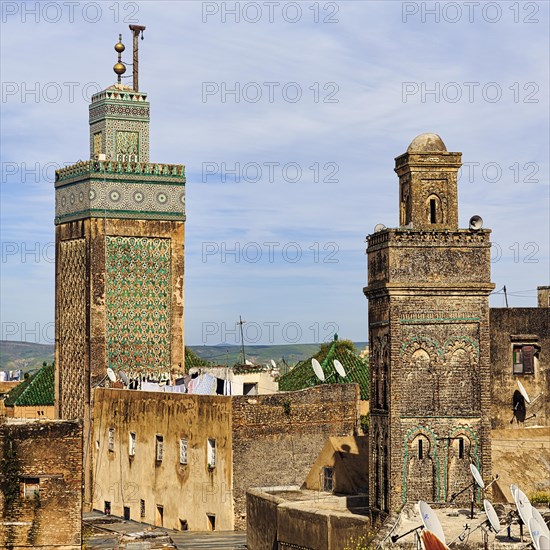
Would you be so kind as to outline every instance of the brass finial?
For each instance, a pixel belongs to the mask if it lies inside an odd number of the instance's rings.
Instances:
[[[126,72],[126,66],[122,63],[121,59],[122,53],[125,49],[124,45],[121,41],[123,36],[119,33],[119,42],[113,47],[118,54],[118,62],[114,65],[113,70],[118,76],[118,84],[121,84],[121,75]]]

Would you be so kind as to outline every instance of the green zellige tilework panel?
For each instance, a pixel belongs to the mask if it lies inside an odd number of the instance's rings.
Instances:
[[[131,237],[106,237],[106,267],[107,283],[106,291],[107,307],[107,364],[114,369],[125,369],[132,373],[142,372],[157,373],[169,371],[171,365],[171,239]]]

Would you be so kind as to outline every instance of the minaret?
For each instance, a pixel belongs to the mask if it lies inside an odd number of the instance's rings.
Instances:
[[[487,479],[491,473],[490,431],[489,294],[495,287],[490,281],[490,231],[476,225],[469,229],[458,229],[458,204],[457,179],[462,153],[448,152],[441,138],[434,134],[423,134],[413,140],[406,153],[396,158],[395,170],[399,178],[399,229],[383,229],[368,237],[368,286],[363,290],[369,301],[369,335],[371,382],[370,407],[370,505],[385,512],[399,509],[404,502],[422,499],[429,502],[446,502],[470,480],[469,465],[473,462]],[[468,500],[467,491],[461,498]]]
[[[93,388],[110,383],[106,376],[108,366],[116,373],[122,371],[135,383],[144,378],[173,378],[183,372],[184,352],[183,326],[184,298],[183,287],[184,277],[185,170],[183,165],[149,163],[149,104],[146,93],[122,84],[120,77],[126,71],[120,57],[125,47],[120,41],[114,47],[120,58],[114,68],[119,82],[94,95],[89,110],[90,138],[90,159],[57,171],[55,184],[56,204],[55,232],[56,238],[56,339],[55,354],[56,376],[56,407],[60,419],[85,418],[85,446],[88,452]]]

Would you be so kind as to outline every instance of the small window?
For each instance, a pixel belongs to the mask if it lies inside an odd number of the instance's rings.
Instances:
[[[145,505],[145,501],[144,499],[140,499],[140,518],[145,518],[145,511],[146,513]]]
[[[208,530],[213,531],[215,531],[216,523],[216,516],[213,514],[207,514],[208,526]]]
[[[258,384],[256,383],[244,383],[243,386],[243,395],[258,395]]]
[[[130,432],[129,435],[129,456],[135,456],[136,448],[136,433],[134,432]]]
[[[334,469],[331,467],[323,467],[322,473],[323,481],[322,486],[322,490],[326,492],[333,492],[334,488]]]
[[[114,428],[109,428],[108,437],[108,449],[110,452],[114,452],[114,435],[115,431]]]
[[[418,459],[422,460],[424,458],[423,447],[423,442],[422,438],[419,438],[418,441]]]
[[[535,363],[538,358],[539,348],[532,344],[513,344],[513,374],[534,374],[535,368]]]
[[[111,502],[109,501],[104,501],[104,514],[106,515],[110,515],[111,513]]]
[[[180,438],[179,456],[179,460],[180,464],[184,465],[187,464],[187,460],[188,442],[186,438],[182,438],[181,440]]]
[[[163,527],[163,523],[164,509],[163,505],[156,505],[156,511],[155,526],[159,527]]]
[[[130,521],[131,517],[131,512],[130,507],[126,506],[123,507],[124,520],[129,521]]]
[[[156,461],[160,463],[163,459],[163,436],[161,435],[156,435]]]
[[[216,465],[216,439],[208,439],[207,450],[207,463],[209,468],[214,468]]]
[[[183,531],[187,531],[188,529],[188,521],[184,519],[179,519],[180,526],[180,530]]]
[[[459,438],[458,441],[458,455],[459,459],[463,459],[464,457],[464,440],[463,438]]]
[[[38,498],[40,495],[40,488],[39,484],[40,482],[38,478],[28,478],[22,483],[22,487],[23,497],[26,499]]]
[[[430,223],[433,224],[437,223],[436,200],[437,199],[433,198],[431,199],[430,200]]]

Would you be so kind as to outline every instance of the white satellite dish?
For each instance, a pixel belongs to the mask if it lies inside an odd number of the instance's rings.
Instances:
[[[112,368],[108,367],[106,370],[107,374],[108,377],[111,382],[116,382],[116,376]]]
[[[530,399],[527,392],[522,384],[519,380],[517,380],[517,384],[520,392],[523,397],[528,404],[530,404]]]
[[[478,230],[482,228],[483,226],[483,220],[480,216],[476,215],[475,215],[470,218],[469,224],[469,228],[472,230]]]
[[[550,550],[550,538],[543,534],[540,534],[535,544],[538,544],[538,550]]]
[[[423,501],[419,501],[418,504],[421,516],[422,521],[424,525],[425,529],[431,532],[441,541],[446,545],[446,541],[444,532],[440,522],[435,513],[427,503]]]
[[[334,360],[333,363],[334,363],[334,367],[337,373],[342,377],[346,377],[346,372],[343,366],[339,360]]]
[[[477,468],[474,464],[470,464],[470,469],[473,477],[476,483],[481,489],[485,489],[485,484],[478,469]]]
[[[501,528],[499,519],[493,506],[486,498],[483,503],[485,512],[487,516],[487,520],[488,520],[492,529],[495,533],[499,533]]]
[[[245,360],[245,364],[248,366],[254,366],[254,364],[248,360]]]
[[[119,371],[119,377],[125,386],[128,386],[129,384],[129,379],[125,372],[123,371]]]
[[[318,360],[314,358],[311,361],[314,372],[317,377],[321,382],[325,381],[325,376],[321,366]]]
[[[272,358],[270,361],[271,365],[274,369],[277,368],[277,364],[276,363]]]
[[[532,507],[532,517],[538,522],[541,529],[541,534],[544,536],[548,539],[550,539],[550,530],[547,525],[544,519],[538,510],[534,507]],[[549,549],[550,550],[550,546]]]
[[[527,496],[518,488],[515,493],[514,498],[517,509],[521,519],[525,525],[528,525],[529,520],[532,518],[532,506]]]
[[[541,528],[538,521],[531,516],[528,523],[528,527],[529,531],[535,550],[541,550],[539,544],[540,537],[542,534]]]
[[[512,497],[515,501],[515,494],[518,488],[515,484],[511,484],[510,486],[510,490],[512,495]]]
[[[374,227],[374,232],[377,233],[382,231],[386,229],[386,227],[384,224],[380,223]]]

